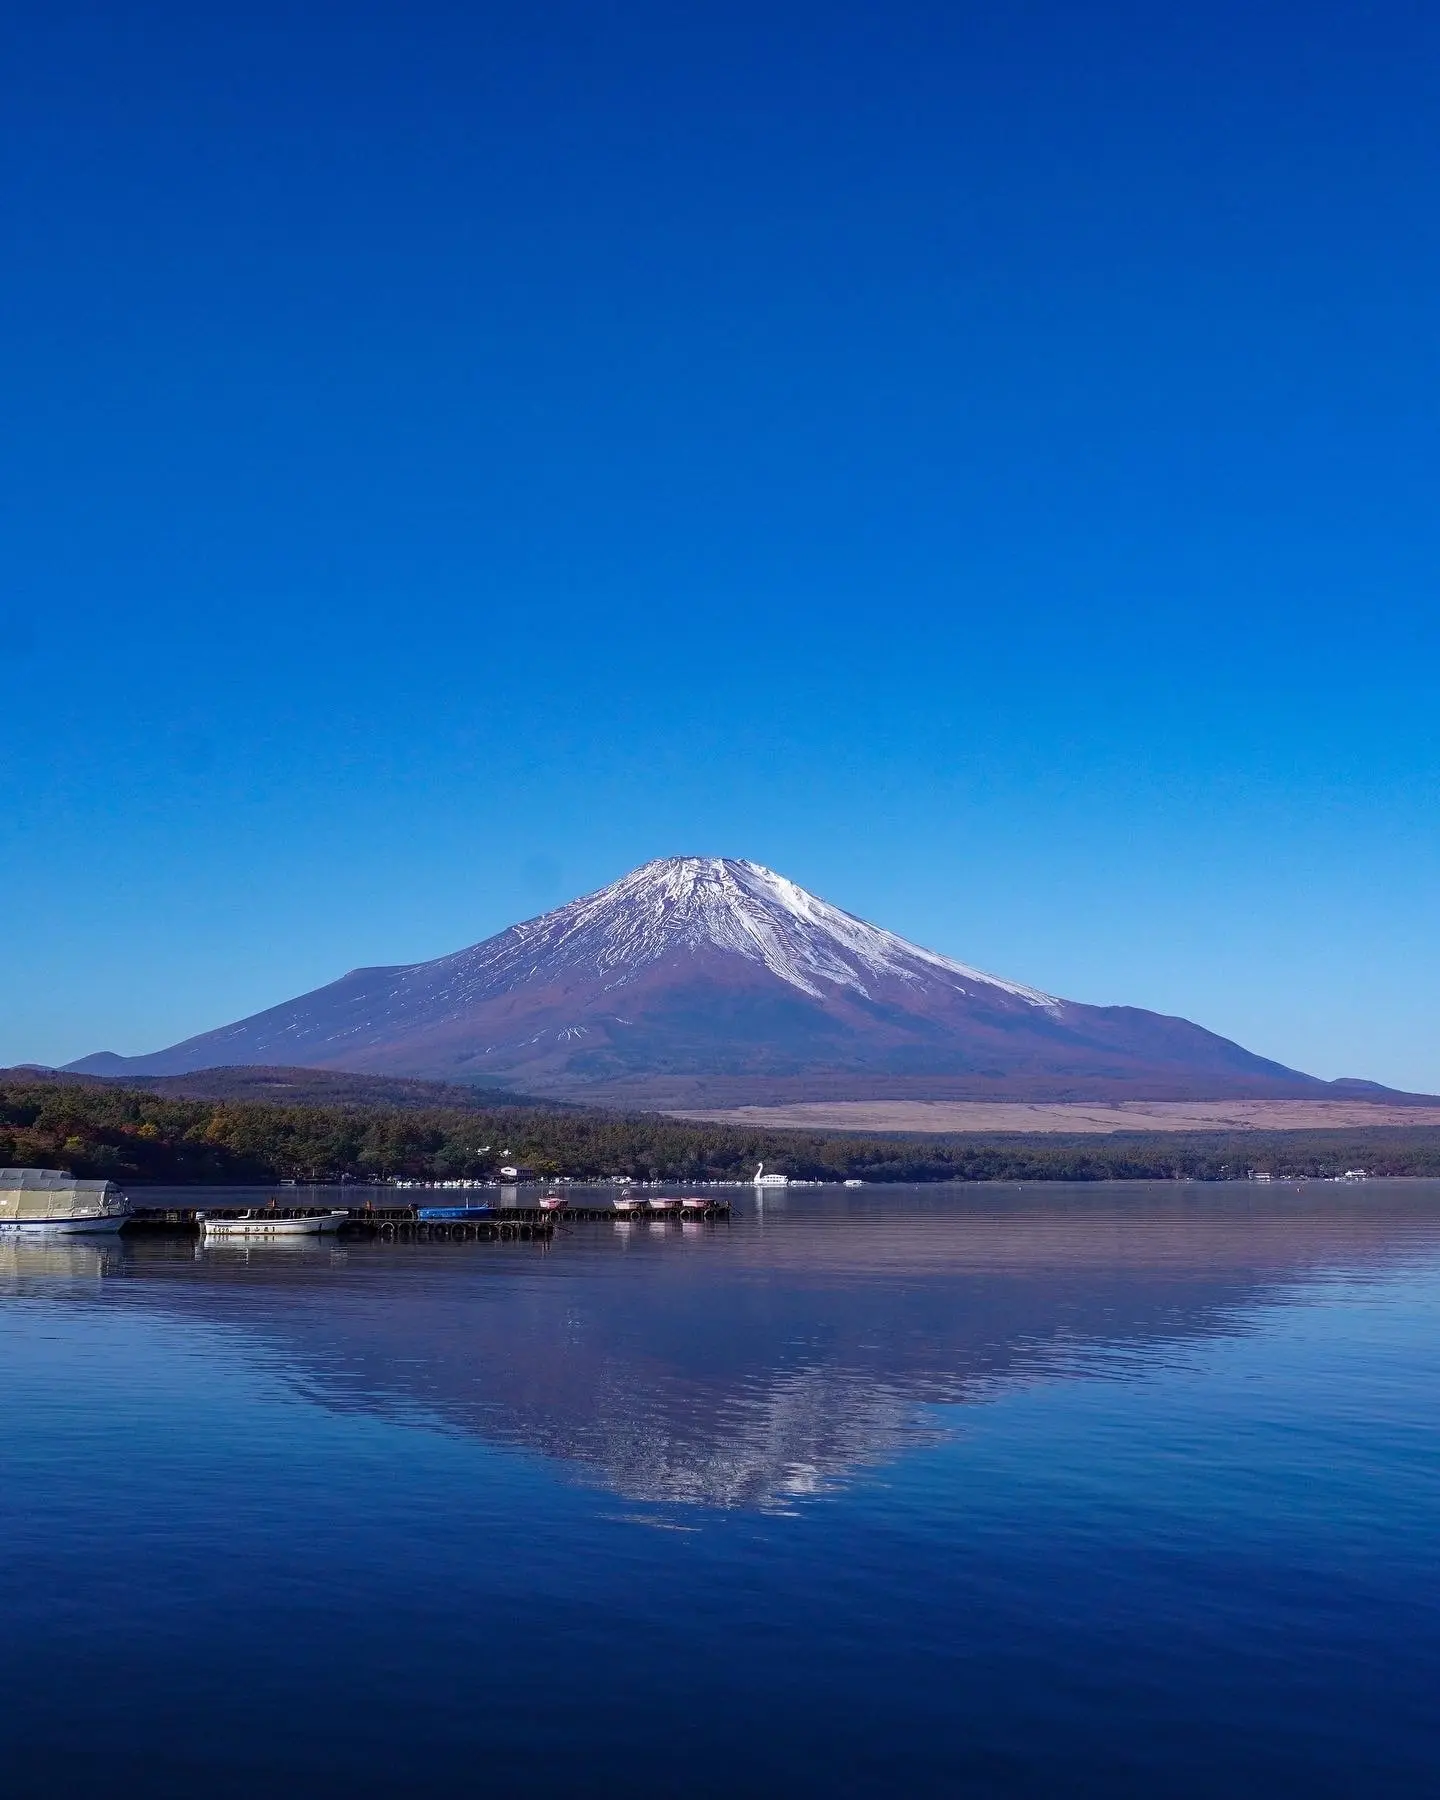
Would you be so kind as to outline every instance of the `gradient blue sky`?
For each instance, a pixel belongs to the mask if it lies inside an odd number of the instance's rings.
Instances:
[[[422,959],[460,946],[665,853],[750,856],[921,942],[1075,998],[1178,1011],[1302,1068],[1440,1090],[1436,913],[1440,523],[1440,13],[1425,4],[725,4],[47,5],[7,7],[0,65],[6,268],[0,286],[0,642],[9,723],[0,752],[0,1062],[155,1049],[368,963]]]

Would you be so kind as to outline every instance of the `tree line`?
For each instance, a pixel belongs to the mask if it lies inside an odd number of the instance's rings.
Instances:
[[[540,1177],[687,1181],[747,1179],[758,1161],[800,1180],[899,1182],[971,1180],[1237,1179],[1254,1170],[1280,1176],[1325,1176],[1360,1167],[1374,1174],[1440,1175],[1440,1131],[1430,1128],[1216,1134],[1135,1133],[1104,1136],[993,1133],[923,1138],[773,1130],[588,1110],[501,1105],[463,1108],[301,1104],[180,1098],[112,1085],[67,1085],[12,1075],[0,1081],[0,1166],[46,1166],[127,1183],[262,1183],[285,1180],[445,1179],[494,1176],[503,1162],[526,1167]]]

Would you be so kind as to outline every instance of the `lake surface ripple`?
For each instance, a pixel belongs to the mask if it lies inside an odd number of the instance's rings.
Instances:
[[[740,1199],[728,1225],[569,1225],[552,1243],[200,1247],[180,1238],[0,1246],[0,1338],[4,1347],[0,1788],[8,1795],[548,1795],[1407,1796],[1440,1790],[1440,1445],[1440,1182],[1288,1188],[1198,1184],[818,1190]]]

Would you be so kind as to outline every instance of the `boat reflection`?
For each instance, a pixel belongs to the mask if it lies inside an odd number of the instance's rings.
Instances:
[[[126,1263],[125,1253],[120,1239],[84,1239],[73,1237],[22,1239],[0,1236],[0,1282],[21,1282],[38,1278],[71,1278],[88,1282],[119,1273]]]
[[[298,1262],[316,1266],[342,1264],[348,1260],[349,1251],[347,1247],[317,1233],[300,1236],[279,1236],[250,1243],[200,1238],[190,1252],[192,1261],[217,1267],[254,1265],[261,1268],[278,1263],[290,1265]]]

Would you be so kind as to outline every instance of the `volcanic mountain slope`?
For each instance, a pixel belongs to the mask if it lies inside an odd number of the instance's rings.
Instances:
[[[126,1058],[103,1052],[70,1066],[91,1073],[168,1075],[225,1065],[287,1065],[509,1085],[533,1093],[651,1106],[854,1098],[1168,1099],[1322,1095],[1355,1089],[1299,1074],[1190,1023],[1134,1008],[1085,1006],[980,972],[847,914],[779,875],[748,861],[686,856],[647,863],[606,888],[447,957],[413,965],[360,969],[312,993],[150,1055]]]

